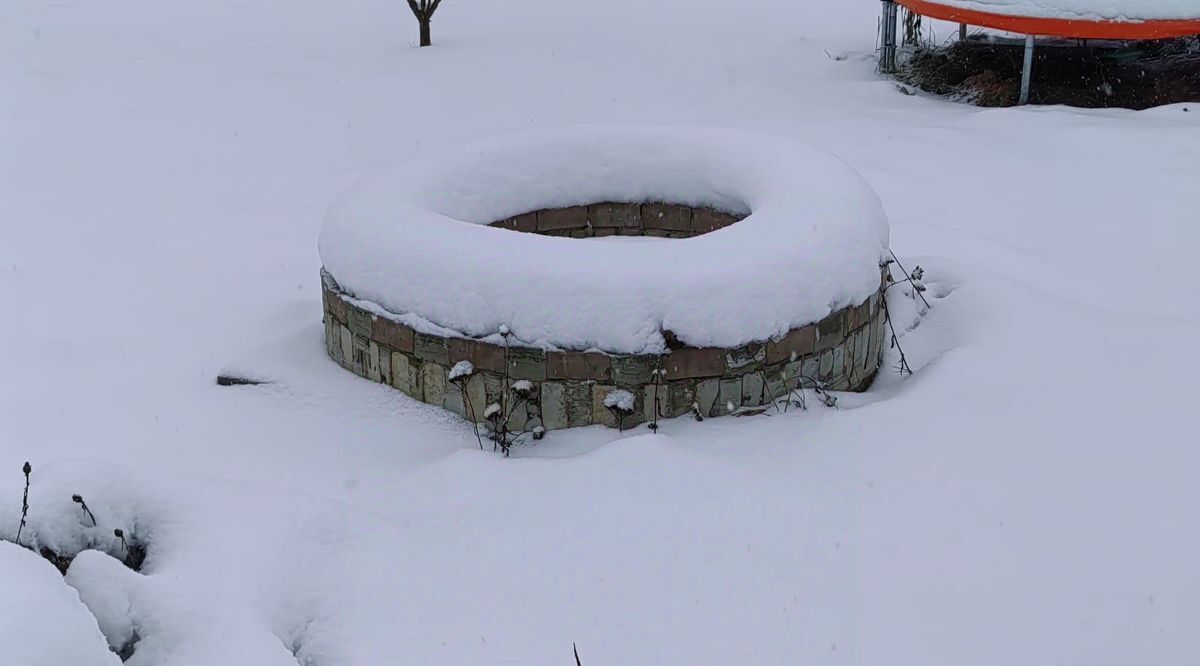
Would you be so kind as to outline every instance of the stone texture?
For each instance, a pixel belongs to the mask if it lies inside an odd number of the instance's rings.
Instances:
[[[549,209],[537,211],[537,227],[539,231],[586,228],[588,224],[587,206],[573,206],[568,208]]]
[[[414,338],[415,334],[412,328],[398,322],[378,316],[372,324],[372,338],[393,349],[409,353],[414,352]]]
[[[547,430],[561,429],[568,427],[568,422],[565,401],[565,383],[548,381],[542,383],[540,395],[541,414],[543,425]]]
[[[657,365],[657,358],[650,356],[615,356],[610,358],[613,382],[619,385],[630,386],[635,386],[647,383],[652,377],[651,371]]]
[[[697,399],[697,383],[693,380],[683,380],[681,381],[673,381],[668,384],[669,388],[669,394],[670,416],[673,417],[682,415],[688,413],[692,405]]]
[[[349,306],[347,324],[353,334],[367,338],[372,337],[372,332],[373,316],[357,307]]]
[[[352,368],[353,350],[353,336],[346,326],[338,326],[338,331],[340,352],[340,356],[338,359],[344,367]]]
[[[790,330],[784,337],[776,341],[770,341],[766,346],[765,362],[771,364],[786,361],[792,361],[804,355],[811,353],[814,349],[816,338],[816,326],[812,324]]]
[[[389,385],[393,385],[392,376],[392,361],[391,363],[392,350],[382,345],[377,345],[378,349],[377,354],[377,360],[380,377],[379,381]]]
[[[326,311],[329,314],[340,323],[345,324],[348,318],[347,307],[347,303],[342,299],[340,295],[329,291],[325,291],[324,295]]]
[[[393,351],[391,357],[391,368],[392,386],[410,396],[413,396],[414,392],[412,388],[412,378],[410,374],[410,370],[409,357],[405,354],[401,353],[397,351]]]
[[[722,375],[725,371],[725,359],[724,351],[718,348],[679,348],[671,351],[664,359],[663,365],[668,380],[709,377],[716,377]]]
[[[643,227],[649,229],[658,229],[668,231],[692,232],[692,209],[684,206],[660,203],[647,203],[641,205],[641,218]]]
[[[864,372],[869,368],[868,360],[869,356],[868,351],[870,346],[869,323],[856,331],[854,339],[854,348],[853,361],[855,367]]]
[[[740,405],[748,405],[752,406],[764,404],[770,401],[768,397],[765,401],[763,397],[764,387],[763,375],[753,372],[742,376],[742,381]]]
[[[782,373],[784,380],[788,383],[791,388],[795,388],[800,385],[800,381],[805,375],[803,366],[804,358],[800,358],[796,360],[784,363]]]
[[[470,377],[465,386],[467,403],[466,407],[468,420],[479,422],[483,420],[482,414],[488,403],[487,395],[485,385],[486,381],[485,376],[478,373]]]
[[[510,392],[508,396],[508,402],[505,404],[508,421],[507,425],[510,432],[518,433],[525,430],[529,417],[529,402],[525,399],[519,398]]]
[[[512,229],[517,231],[531,233],[536,232],[538,228],[538,216],[536,212],[529,212],[509,218],[512,220]]]
[[[821,356],[815,355],[803,358],[800,372],[800,376],[807,379],[804,386],[809,386],[813,382],[820,380],[820,370]]]
[[[592,383],[572,382],[564,385],[564,409],[568,427],[592,425],[592,392],[593,387]]]
[[[724,378],[719,381],[719,393],[715,404],[713,410],[712,416],[720,416],[727,415],[741,405],[742,393],[742,382],[741,378]]]
[[[368,339],[358,335],[352,335],[352,345],[351,366],[354,372],[362,376],[366,376],[367,362],[367,358],[369,351],[369,343]]]
[[[784,398],[793,384],[789,383],[790,378],[796,376],[787,374],[786,365],[779,365],[777,366],[770,366],[763,372],[764,383],[763,392],[764,404],[768,404],[773,401]],[[798,360],[792,363],[799,363]]]
[[[546,352],[546,378],[551,379],[575,379],[579,380],[592,379],[598,381],[610,381],[612,376],[610,357],[604,354],[595,352]]]
[[[379,356],[380,350],[379,346],[373,339],[368,342],[368,347],[366,359],[366,377],[372,381],[377,382],[382,381],[381,370],[381,365]]]
[[[324,317],[325,339],[327,354],[336,362],[340,362],[341,357],[341,353],[337,322],[330,316]]]
[[[848,338],[846,346],[846,359],[845,361],[847,368],[846,374],[851,386],[855,386],[862,382],[864,375],[863,361],[865,345],[865,338],[862,336],[863,328],[858,329]]]
[[[756,371],[762,368],[765,358],[766,344],[755,342],[743,346],[727,350],[724,355],[724,367],[723,372],[736,374]]]
[[[414,343],[414,353],[417,358],[446,366],[450,365],[448,350],[448,342],[446,338],[418,332],[415,336]]]
[[[644,385],[642,394],[643,419],[648,422],[653,421],[655,417],[656,404],[659,418],[670,418],[673,414],[671,403],[671,395],[670,384],[652,384]]]
[[[593,228],[602,227],[624,229],[638,229],[642,228],[639,204],[613,203],[601,203],[588,206],[588,221]]]
[[[421,401],[421,380],[419,368],[413,364],[408,355],[397,352],[391,352],[391,385],[400,390],[410,397],[414,397]]]
[[[871,305],[870,298],[862,303],[847,309],[846,321],[845,325],[847,330],[853,330],[866,323],[871,319]]]
[[[447,386],[447,374],[444,366],[431,362],[422,364],[421,373],[421,381],[423,389],[423,401],[430,404],[441,405],[443,404]]]
[[[817,323],[817,333],[814,351],[821,352],[831,348],[841,342],[844,334],[845,310],[839,310]]]
[[[465,419],[469,419],[463,394],[458,388],[451,384],[448,388],[444,395],[442,403],[443,408],[456,414]]]
[[[845,391],[849,389],[850,385],[848,377],[844,374],[838,374],[831,379],[828,385],[828,389],[834,391]]]
[[[591,418],[593,424],[601,424],[610,427],[617,427],[617,423],[615,418],[608,408],[604,404],[604,400],[609,392],[613,391],[616,387],[596,384],[593,388],[592,393],[592,413]]]
[[[828,381],[832,379],[834,354],[832,350],[827,350],[820,355],[820,361],[818,379],[823,382]]]
[[[489,404],[502,402],[506,389],[500,376],[484,374],[483,395],[483,399],[480,404],[479,410],[481,417],[483,412]]]
[[[696,390],[696,401],[700,409],[701,414],[705,416],[715,416],[715,412],[720,390],[720,379],[706,379],[697,383]]]
[[[396,321],[374,316],[345,302],[331,277],[323,275],[326,345],[329,356],[349,370],[374,381],[386,383],[411,396],[470,418],[473,408],[479,420],[486,405],[506,397],[511,411],[509,427],[516,432],[540,423],[549,430],[601,423],[617,425],[603,400],[615,386],[634,392],[637,412],[625,420],[626,428],[654,418],[655,395],[659,398],[659,418],[685,415],[696,402],[705,416],[721,415],[739,407],[765,404],[786,394],[788,379],[802,375],[825,382],[832,390],[865,389],[878,370],[881,350],[888,338],[880,295],[832,314],[826,320],[790,331],[779,340],[728,349],[680,348],[662,356],[612,356],[596,352],[548,352],[519,346],[509,350],[509,387],[501,382],[506,369],[504,347],[466,338],[450,338],[418,333]],[[448,368],[459,360],[470,360],[477,370],[463,387],[447,381]],[[532,380],[534,388],[528,400],[518,399],[510,390],[512,380]],[[662,365],[665,385],[653,386],[653,370]],[[647,229],[646,233],[687,236],[690,232]],[[589,228],[557,230],[559,234],[590,233]],[[338,320],[338,308],[345,305],[346,322]],[[602,227],[608,234],[619,227]],[[517,226],[514,218],[504,224]]]
[[[737,218],[729,214],[707,209],[697,208],[692,210],[692,225],[694,233],[698,235],[712,232],[730,225],[737,221]]]
[[[510,347],[508,355],[509,362],[508,373],[512,379],[541,380],[546,379],[546,363],[545,352],[541,349],[522,347]]]
[[[504,372],[504,347],[468,338],[448,338],[447,346],[448,365],[452,367],[455,363],[466,359],[471,362],[477,371],[489,371],[499,374]]]

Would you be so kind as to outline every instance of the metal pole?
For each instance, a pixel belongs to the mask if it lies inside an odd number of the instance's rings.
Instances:
[[[966,41],[967,37],[967,24],[963,23],[960,23],[959,28],[959,41]]]
[[[882,13],[880,31],[880,45],[879,68],[881,73],[894,73],[896,69],[897,10],[894,0],[882,0]]]
[[[1034,44],[1034,36],[1031,34],[1026,36],[1020,94],[1018,105],[1026,105],[1029,100],[1031,74],[1033,62]]]

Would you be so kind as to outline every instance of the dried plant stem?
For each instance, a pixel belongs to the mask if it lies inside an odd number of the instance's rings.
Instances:
[[[22,510],[20,522],[16,538],[16,544],[20,546],[20,541],[23,530],[26,524],[28,509],[28,498],[30,483],[30,476],[32,469],[29,462],[25,462],[22,469],[25,477],[25,484],[22,505]]]

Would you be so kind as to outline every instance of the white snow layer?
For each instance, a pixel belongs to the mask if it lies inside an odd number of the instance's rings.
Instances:
[[[1200,19],[1200,1],[1194,0],[932,0],[940,4],[952,7],[1009,15],[1042,18],[1138,22],[1150,20]]]
[[[474,372],[474,365],[469,361],[464,360],[456,363],[449,372],[448,379],[453,381],[462,377],[470,377]]]
[[[634,394],[627,390],[621,389],[617,389],[609,392],[605,397],[604,405],[610,409],[615,408],[627,412],[633,412],[635,403],[635,398]]]
[[[1196,184],[1200,178],[1200,114],[1193,103],[1140,112],[1039,107],[985,109],[902,93],[873,71],[878,2],[651,0],[631,20],[626,5],[545,0],[442,3],[429,48],[418,48],[410,10],[395,0],[207,2],[7,2],[0,35],[0,220],[0,300],[8,317],[0,341],[0,533],[13,537],[20,519],[23,460],[34,463],[26,543],[119,550],[111,531],[120,526],[150,546],[141,575],[93,553],[77,557],[67,578],[115,636],[135,620],[140,639],[127,666],[317,666],[571,664],[574,642],[585,666],[777,664],[1035,666],[1200,665],[1200,557],[1197,394]],[[505,458],[479,449],[470,423],[338,368],[323,352],[314,240],[329,202],[353,177],[393,158],[518,128],[616,121],[706,122],[782,134],[845,156],[877,189],[892,221],[892,243],[907,268],[922,264],[933,310],[913,329],[903,285],[889,301],[913,376],[896,375],[897,348],[870,392],[769,417],[660,420],[658,436],[598,427],[554,432]],[[2,602],[0,664],[28,665],[21,649],[68,650],[53,626],[22,631],[28,610]],[[276,379],[270,386],[216,387],[212,378],[229,365]],[[5,558],[0,575],[6,590],[33,578]],[[97,527],[69,499],[86,497]]]
[[[671,330],[685,343],[697,346],[734,346],[779,335],[868,297],[878,286],[878,264],[888,245],[888,222],[876,194],[846,163],[797,142],[745,132],[695,127],[637,126],[613,128],[579,127],[520,133],[439,153],[364,178],[335,202],[322,229],[319,247],[324,266],[345,290],[397,314],[415,313],[441,326],[473,336],[493,335],[505,323],[520,340],[542,346],[633,353],[662,351],[662,330]],[[666,201],[751,215],[738,223],[703,236],[661,243],[631,244],[589,243],[487,227],[487,223],[529,211],[607,201],[628,202]]]
[[[81,601],[76,591],[63,582],[63,578],[51,564],[33,552],[5,541],[0,541],[0,571],[3,581],[0,603],[0,644],[3,649],[2,663],[21,666],[117,666],[122,662],[110,651],[95,619]]]

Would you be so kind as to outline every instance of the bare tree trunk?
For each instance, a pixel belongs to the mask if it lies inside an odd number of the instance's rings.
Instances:
[[[420,41],[419,46],[423,47],[431,45],[430,24],[430,19],[421,19],[419,23],[420,29]]]

